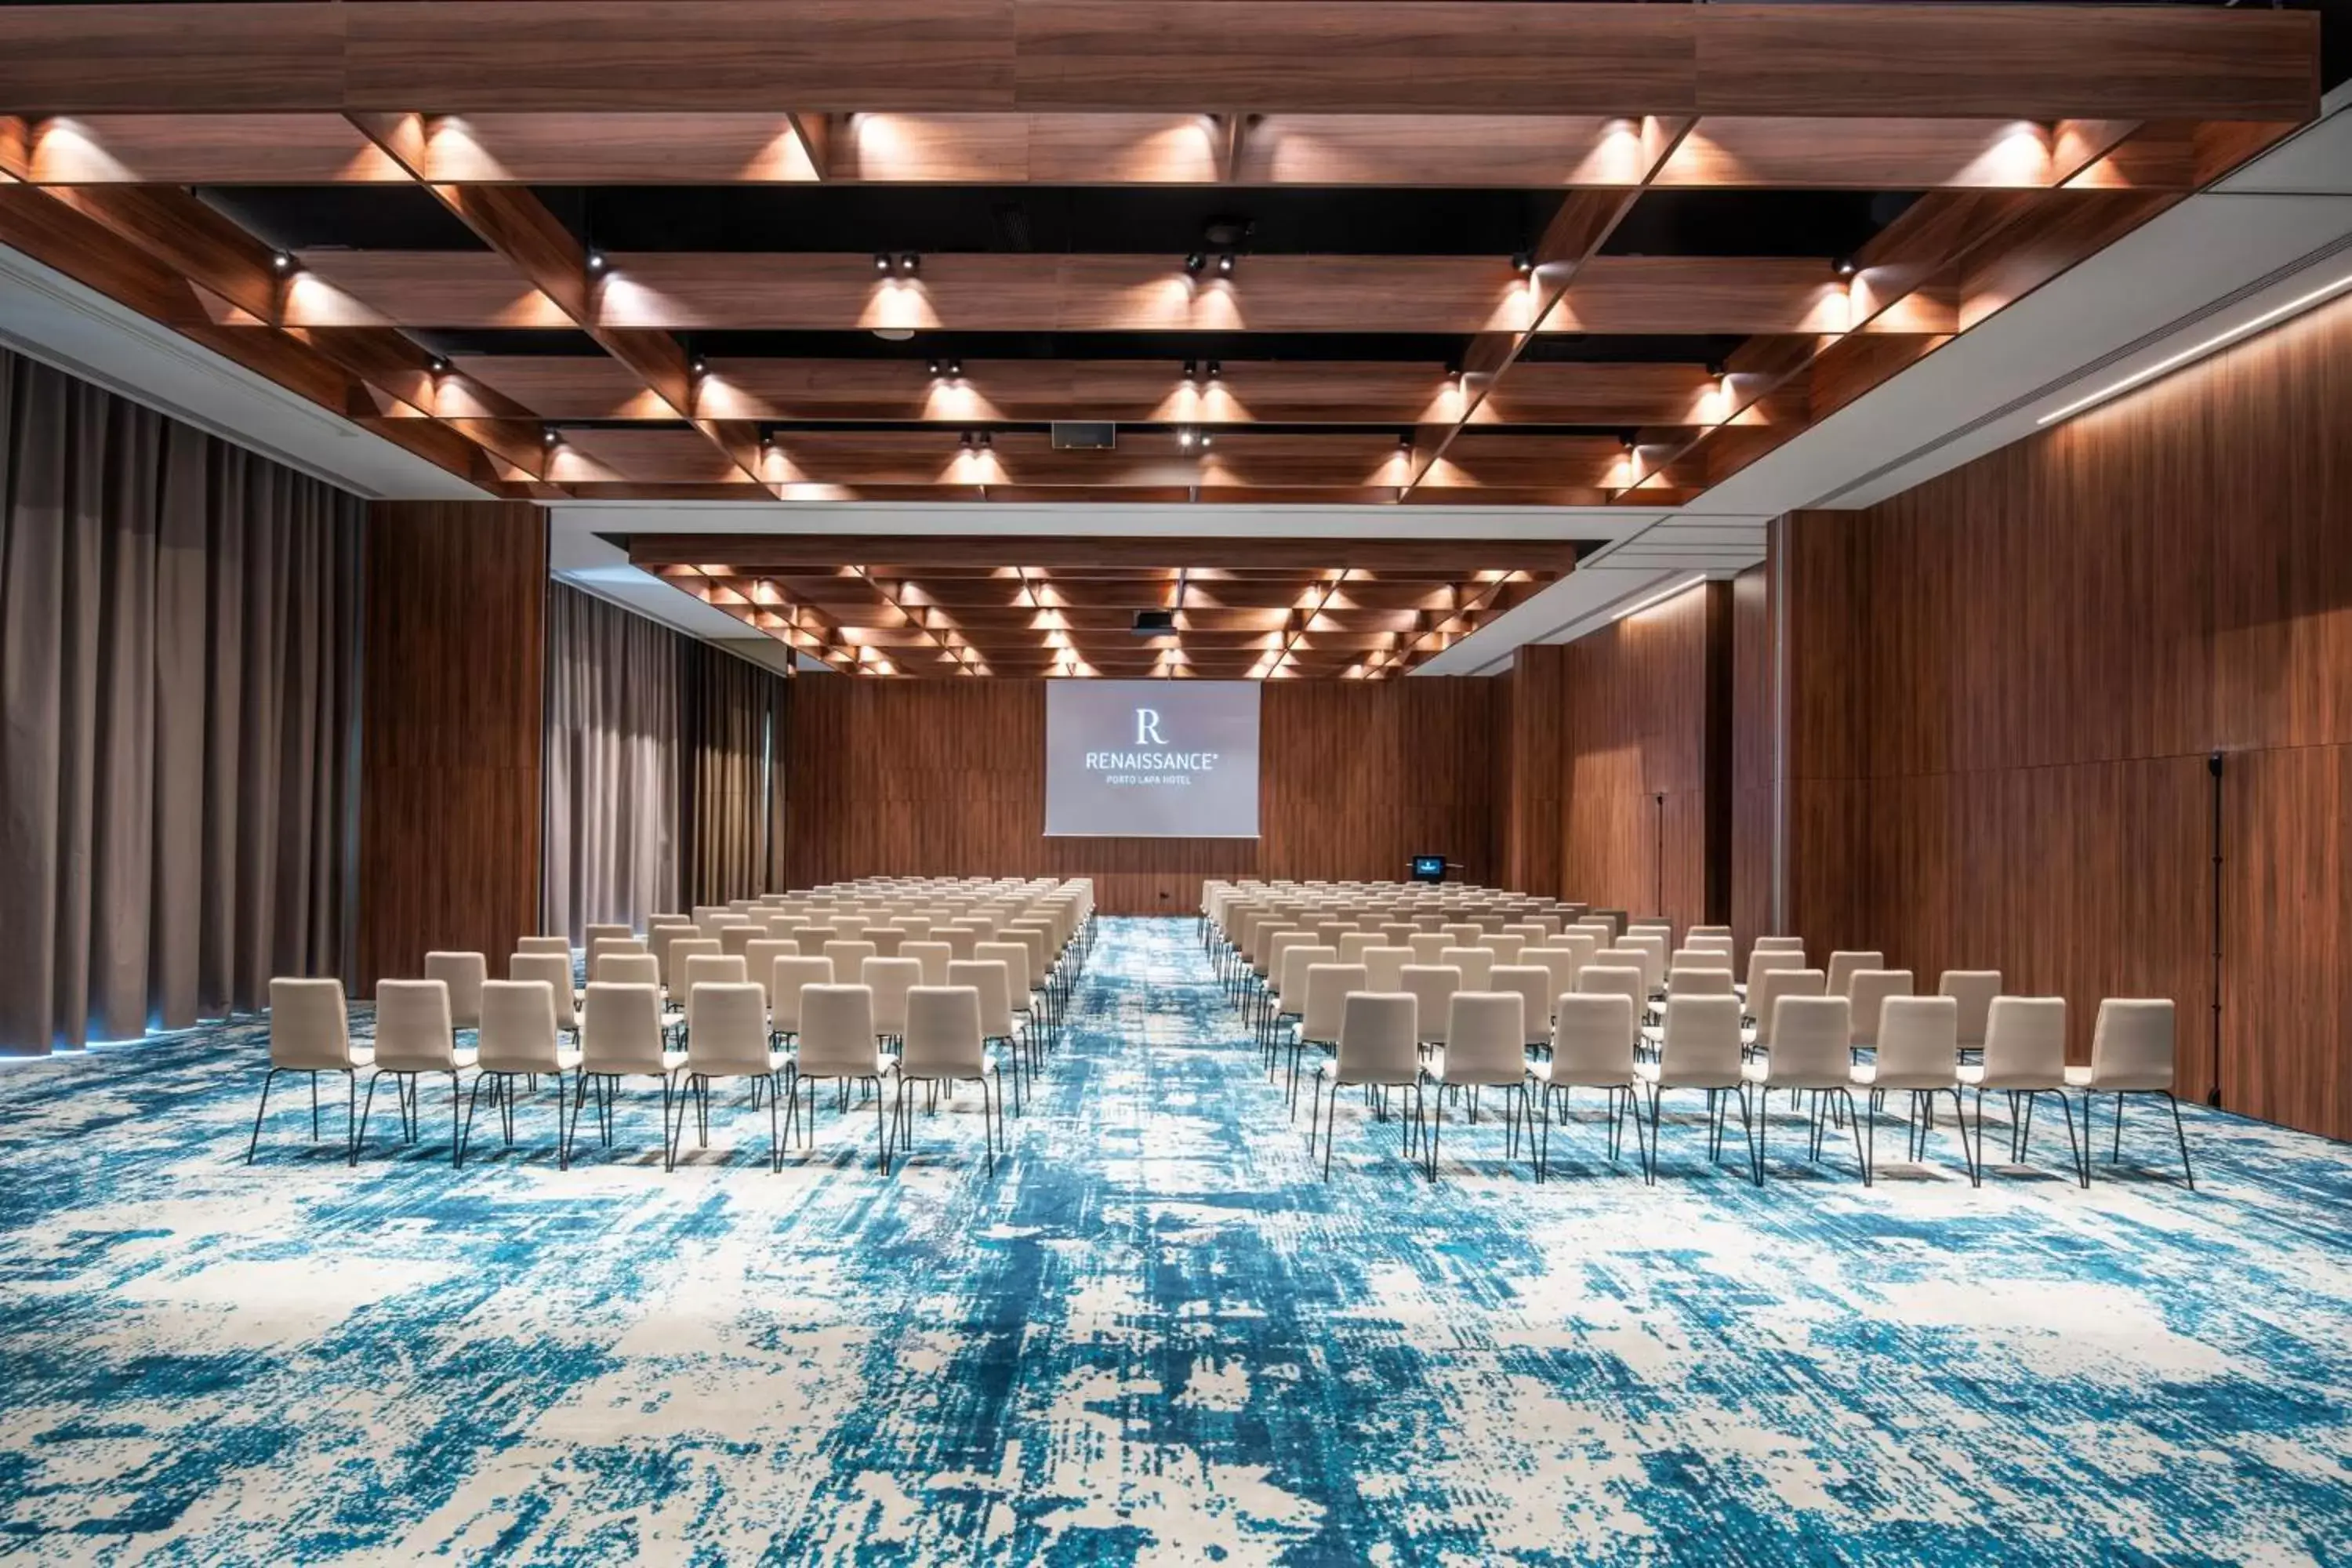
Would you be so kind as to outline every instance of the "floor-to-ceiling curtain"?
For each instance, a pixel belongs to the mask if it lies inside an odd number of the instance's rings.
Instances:
[[[782,787],[770,766],[770,748],[783,721],[785,679],[774,672],[708,645],[695,645],[688,660],[689,837],[692,847],[688,885],[693,902],[712,903],[754,896],[769,889],[771,786]]]
[[[580,940],[585,923],[604,921],[640,923],[648,913],[682,909],[684,717],[688,640],[669,628],[558,584],[549,596],[545,766],[546,790],[544,902],[547,926]]]
[[[0,350],[0,1052],[37,1053],[264,1006],[272,974],[333,975],[346,967],[362,504],[354,497],[30,360]]]

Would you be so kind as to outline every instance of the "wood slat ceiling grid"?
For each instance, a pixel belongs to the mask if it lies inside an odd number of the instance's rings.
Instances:
[[[279,0],[270,4],[0,5],[0,240],[492,493],[529,499],[1541,506],[1680,504],[1724,479],[2315,115],[2319,91],[2315,17],[2218,6],[1792,5],[1764,7],[1454,0],[1444,6],[1094,0],[479,0],[462,5]],[[1423,563],[1421,578],[1339,561],[1253,575],[1227,555],[1182,573],[1187,669],[1263,661],[1270,650],[1292,674],[1400,670],[1568,566],[1467,558]],[[718,559],[697,591],[801,647],[856,668],[1049,663],[1020,575],[931,552],[892,565]],[[663,231],[594,248],[593,214],[684,199],[789,216],[817,198],[872,226],[747,225],[797,249],[691,248]],[[1242,236],[1121,249],[1127,219],[1092,224],[1113,246],[1033,247],[1020,230],[1024,190],[1051,211],[1224,211]],[[1177,567],[1062,561],[1031,574],[1071,618],[1176,602]],[[989,241],[907,253],[893,226],[969,197],[990,206]],[[1168,668],[1160,651],[1098,617],[1060,630],[1098,668]],[[1526,205],[1518,249],[1462,241],[1501,195]],[[1076,418],[1121,426],[1111,451],[1059,450],[1045,426]],[[792,584],[787,623],[741,584]],[[282,237],[281,213],[341,215]],[[1298,603],[1330,590],[1312,626]]]

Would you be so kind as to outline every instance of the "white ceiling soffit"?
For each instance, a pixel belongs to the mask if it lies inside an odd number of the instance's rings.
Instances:
[[[1656,514],[1617,507],[1307,506],[1262,507],[1185,504],[1082,504],[1013,506],[907,502],[577,501],[558,503],[551,510],[555,530],[607,533],[771,533],[1051,536],[1118,534],[1121,536],[1330,538],[1405,540],[1455,538],[1615,541],[1637,531]]]
[[[0,341],[37,359],[210,433],[370,498],[484,500],[485,491],[15,250],[0,246]]]

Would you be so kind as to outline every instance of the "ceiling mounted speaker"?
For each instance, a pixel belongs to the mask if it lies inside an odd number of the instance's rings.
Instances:
[[[1056,450],[1108,450],[1116,448],[1116,427],[1114,423],[1107,421],[1055,421],[1052,426],[1052,446]]]
[[[1166,609],[1143,609],[1136,612],[1131,630],[1136,636],[1150,637],[1172,635],[1175,630],[1175,612]]]

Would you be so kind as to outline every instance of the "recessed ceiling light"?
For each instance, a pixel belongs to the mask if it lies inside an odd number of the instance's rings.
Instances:
[[[887,273],[891,267],[890,258],[885,253],[876,253],[873,258],[874,269],[879,273]]]
[[[430,369],[433,374],[439,374],[446,373],[449,368],[448,363],[446,359],[436,356],[430,360]]]
[[[960,358],[951,358],[947,362],[946,368],[947,374],[952,378],[960,378],[962,374],[962,367]]]
[[[586,270],[593,275],[604,272],[608,265],[607,258],[600,249],[592,247],[587,250],[585,257]]]
[[[708,371],[707,362],[698,354],[689,361],[689,374],[698,377],[706,374]]]
[[[295,264],[295,258],[289,252],[280,248],[272,254],[272,265],[275,269],[280,272],[291,271]]]
[[[932,359],[928,363],[928,374],[933,377],[939,377],[942,373],[942,363],[937,359]]]
[[[903,274],[912,276],[919,271],[920,261],[919,253],[910,252],[901,254],[899,260],[899,269]]]
[[[1199,441],[1200,447],[1205,450],[1213,446],[1213,437],[1205,432],[1201,435]]]
[[[1218,259],[1217,269],[1220,274],[1229,275],[1234,272],[1235,266],[1235,257],[1230,252],[1221,254]]]
[[[560,434],[556,428],[550,426],[542,430],[542,445],[551,448],[561,441]]]

